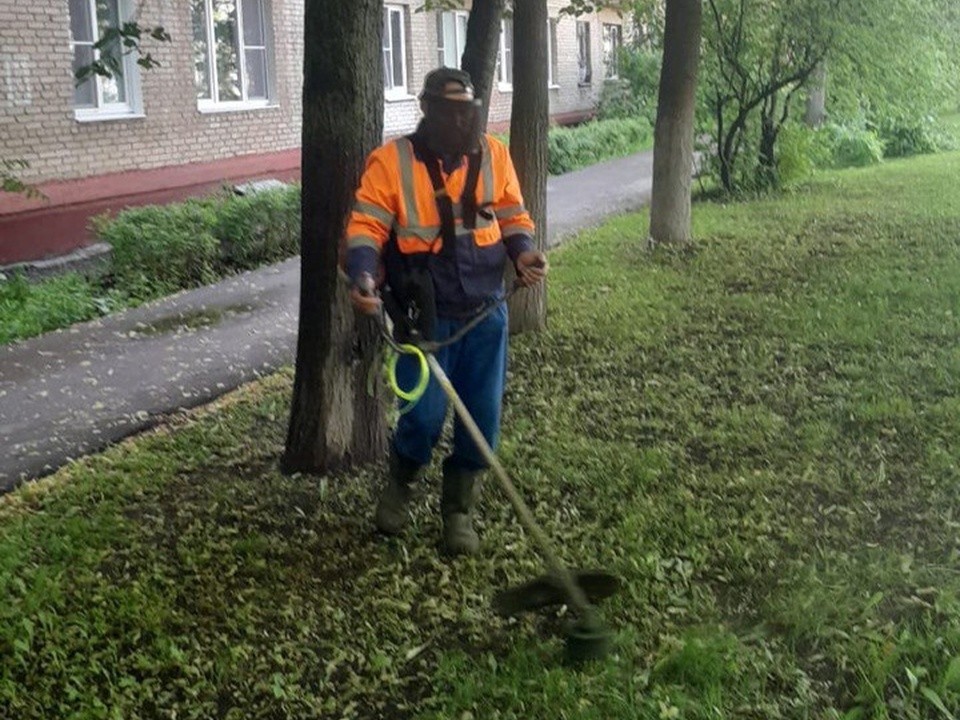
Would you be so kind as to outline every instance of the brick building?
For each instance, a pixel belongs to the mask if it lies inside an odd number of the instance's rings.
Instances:
[[[140,4],[134,0],[0,0],[0,160],[25,160],[30,166],[19,175],[40,188],[45,199],[0,193],[0,265],[64,253],[88,243],[87,219],[107,209],[179,199],[230,183],[261,177],[296,178],[299,174],[303,0],[146,0],[140,18],[141,24],[165,26],[173,42],[145,45],[163,64],[146,72],[128,56],[122,79],[94,78],[75,88],[71,69],[91,62],[99,30],[131,15]],[[456,65],[463,49],[467,12],[422,12],[422,0],[387,2],[384,9],[385,135],[389,137],[412,131],[420,115],[416,96],[426,72],[441,64]],[[611,11],[577,18],[559,15],[565,0],[550,0],[551,112],[556,122],[573,122],[591,114],[605,79],[616,74],[615,51],[622,38],[621,18]],[[503,21],[500,60],[491,106],[491,126],[504,127],[509,120],[511,95],[512,22]]]

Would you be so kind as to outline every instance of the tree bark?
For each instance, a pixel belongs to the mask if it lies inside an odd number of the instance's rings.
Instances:
[[[653,183],[651,203],[650,238],[655,243],[686,243],[691,241],[691,188],[693,172],[694,119],[702,26],[702,0],[666,0],[663,62],[660,80],[655,133]]]
[[[378,384],[374,396],[368,394],[366,380],[380,342],[374,324],[367,319],[358,320],[349,302],[345,283],[338,272],[338,258],[346,221],[367,155],[382,142],[384,108],[381,45],[384,0],[305,0],[305,28],[302,151],[302,209],[300,317],[295,381],[286,449],[282,463],[285,472],[329,472],[382,457],[387,449],[383,391]]]
[[[500,39],[501,22],[506,0],[473,0],[468,20],[466,41],[461,64],[462,69],[470,75],[474,85],[476,97],[483,99],[483,128],[487,125],[491,95],[495,72]]]
[[[515,42],[513,74],[514,83],[510,132],[510,152],[518,174],[525,205],[537,227],[537,248],[544,251],[547,234],[546,197],[548,166],[549,98],[548,89],[548,13],[546,0],[516,0],[514,4],[514,32]],[[510,332],[536,331],[544,328],[546,321],[546,286],[541,285],[519,291],[509,302]],[[507,277],[512,277],[512,267]]]
[[[805,123],[809,126],[815,128],[822,126],[826,118],[826,88],[827,78],[826,61],[821,61],[813,72],[806,106]]]

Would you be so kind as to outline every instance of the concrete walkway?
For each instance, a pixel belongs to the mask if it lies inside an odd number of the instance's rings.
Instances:
[[[0,491],[8,490],[22,481],[50,473],[73,458],[95,452],[128,435],[156,424],[168,413],[203,404],[252,379],[293,361],[296,341],[300,259],[294,259],[96,321],[0,348]],[[555,178],[548,182],[548,240],[551,247],[578,231],[601,223],[606,217],[639,208],[649,200],[652,177],[652,156],[650,152],[608,162]]]

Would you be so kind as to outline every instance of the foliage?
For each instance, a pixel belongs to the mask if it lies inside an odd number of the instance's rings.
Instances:
[[[88,277],[76,273],[31,284],[20,274],[0,281],[0,344],[33,336],[115,312],[178,291],[214,281],[229,274],[268,264],[298,254],[300,235],[300,192],[298,186],[279,190],[269,190],[241,197],[227,194],[170,205],[127,209],[115,217],[101,216],[94,223],[99,237],[113,245],[110,264],[104,273]]]
[[[643,118],[627,119],[599,120],[574,127],[552,129],[549,136],[549,173],[554,174],[561,174],[613,158],[624,156],[649,147],[652,141],[652,131],[650,123]]]
[[[706,45],[700,118],[702,128],[710,128],[716,155],[712,165],[721,184],[728,189],[777,186],[779,132],[788,123],[793,102],[819,62],[827,67],[827,112],[834,123],[844,126],[865,117],[882,135],[894,153],[926,151],[933,145],[922,129],[924,116],[935,113],[960,93],[960,54],[957,40],[960,17],[956,4],[945,0],[854,0],[840,3],[829,0],[802,0],[792,3],[761,3],[756,1],[708,0],[708,22],[705,28]]]
[[[799,122],[794,121],[786,124],[781,132],[777,157],[779,181],[785,187],[795,186],[809,179],[818,168],[829,167],[832,163],[832,153],[824,131],[811,128]]]
[[[929,118],[920,123],[906,119],[885,121],[875,128],[862,117],[858,120],[842,124],[830,123],[816,130],[797,122],[788,123],[783,130],[777,157],[780,180],[784,186],[794,186],[806,180],[819,168],[861,167],[878,163],[885,157],[901,157],[950,149],[952,139],[947,128],[939,125]]]
[[[952,113],[940,117],[937,121],[938,134],[940,147],[945,150],[956,150],[960,149],[960,112],[952,111]]]
[[[938,113],[960,97],[960,7],[952,0],[885,0],[881,2],[858,0],[853,7],[858,12],[849,25],[841,26],[839,43],[828,59],[828,111],[834,122],[845,123],[865,115],[870,121],[878,124],[893,117],[898,122],[922,122],[924,117]]]
[[[22,194],[29,198],[38,198],[44,196],[36,188],[22,181],[17,172],[28,168],[29,164],[25,160],[19,159],[8,160],[0,158],[0,192],[4,192],[18,194]]]
[[[369,520],[380,469],[339,476],[283,476],[278,472],[292,379],[288,372],[247,387],[219,405],[75,464],[4,499],[0,515],[0,707],[19,720],[89,717],[579,718],[688,718],[945,718],[960,705],[960,579],[955,571],[960,378],[958,298],[960,294],[960,155],[936,155],[823,176],[790,198],[698,206],[694,218],[698,250],[645,252],[643,216],[623,217],[552,253],[552,316],[548,331],[513,342],[501,456],[567,562],[608,568],[624,578],[624,591],[603,607],[616,635],[616,654],[581,671],[560,667],[562,614],[504,622],[488,610],[492,593],[542,571],[542,566],[499,492],[486,492],[479,511],[484,554],[450,563],[436,555],[438,467],[432,467],[414,507],[412,528],[400,541],[377,538]]]
[[[136,289],[137,294],[150,294],[154,291],[164,294],[212,282],[217,276],[219,268],[220,244],[213,231],[217,223],[217,215],[213,200],[191,200],[166,206],[150,206],[125,210],[114,219],[103,215],[94,221],[97,235],[112,246],[111,271],[119,284]]]
[[[105,315],[125,306],[129,300],[118,291],[102,287],[98,283],[79,274],[73,273],[39,283],[31,284],[20,273],[4,279],[0,276],[0,344],[33,336]]]
[[[283,190],[262,192],[242,197],[228,194],[163,206],[151,206],[126,210],[115,217],[104,216],[96,220],[97,235],[113,247],[111,265],[113,274],[119,284],[151,295],[166,294],[208,283],[229,272],[247,269],[294,255],[299,247],[300,195],[298,186]]]
[[[848,167],[860,167],[881,162],[884,155],[884,146],[883,142],[874,131],[862,126],[852,125],[837,125],[831,124],[825,128],[831,155],[831,164],[835,167],[843,168]]]
[[[777,186],[776,145],[780,132],[790,117],[791,107],[797,93],[832,47],[843,17],[840,0],[804,0],[794,3],[767,3],[754,0],[706,0],[704,34],[707,49],[700,88],[706,112],[700,116],[709,118],[715,154],[714,166],[722,187],[728,191],[747,186],[757,189]]]
[[[921,118],[887,117],[882,119],[878,124],[876,130],[879,139],[883,144],[885,157],[901,157],[936,152],[944,141],[939,136],[933,118],[928,116]]]
[[[143,27],[136,21],[129,21],[117,26],[109,26],[101,29],[99,39],[93,45],[97,58],[89,64],[78,67],[74,72],[75,83],[79,85],[94,76],[109,78],[123,74],[123,59],[127,54],[137,54],[137,64],[148,70],[162,65],[149,52],[143,53],[142,42],[145,36],[159,42],[169,42],[172,38],[163,26]]]
[[[569,4],[561,8],[561,12],[565,14],[578,17],[587,14],[597,12],[603,9],[608,9],[616,11],[623,14],[631,11],[637,3],[637,0],[571,0]],[[644,0],[645,5],[649,0]]]
[[[233,197],[219,206],[214,233],[220,242],[221,264],[234,271],[250,269],[295,255],[299,251],[301,196],[299,186],[277,191],[259,192],[241,197]]]
[[[651,124],[655,121],[661,60],[661,56],[658,52],[633,48],[622,48],[620,55],[620,78],[615,81],[608,81],[604,83],[598,105],[598,115],[599,119],[646,118]]]

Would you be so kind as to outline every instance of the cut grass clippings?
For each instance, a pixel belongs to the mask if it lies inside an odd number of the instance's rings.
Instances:
[[[626,581],[623,592],[604,606],[618,649],[607,661],[580,671],[560,666],[562,617],[500,621],[488,608],[494,591],[542,571],[504,498],[490,483],[481,506],[482,555],[447,563],[439,558],[436,467],[402,541],[382,541],[370,531],[377,467],[345,477],[284,477],[278,473],[291,381],[289,371],[246,387],[216,406],[78,463],[6,497],[0,510],[0,717],[9,718],[677,718],[952,718],[960,707],[960,477],[957,447],[960,424],[960,156],[949,153],[831,174],[789,196],[741,204],[699,204],[695,210],[696,251],[644,250],[645,216],[620,218],[551,254],[550,330],[513,341],[501,457],[570,564],[611,569]]]

